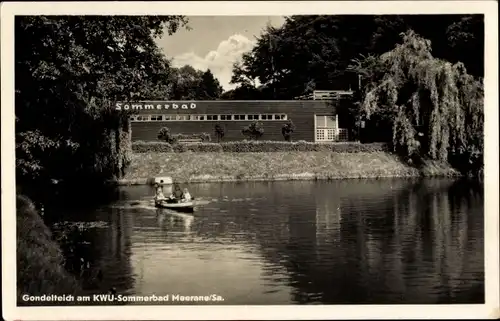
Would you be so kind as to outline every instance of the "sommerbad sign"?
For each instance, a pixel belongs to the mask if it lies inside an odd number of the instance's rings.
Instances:
[[[196,109],[196,103],[192,102],[181,102],[159,101],[157,102],[117,102],[115,106],[115,110],[173,110],[184,109],[182,110]]]

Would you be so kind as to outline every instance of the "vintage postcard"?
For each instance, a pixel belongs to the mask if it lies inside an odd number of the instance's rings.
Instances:
[[[5,320],[142,320],[304,319],[499,318],[498,103],[498,5],[496,1],[208,2],[103,2],[62,2],[3,3],[1,9],[2,61],[2,291]]]

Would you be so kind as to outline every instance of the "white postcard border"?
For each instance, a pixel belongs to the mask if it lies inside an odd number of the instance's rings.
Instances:
[[[207,1],[193,2],[188,1],[172,2],[35,2],[1,3],[1,29],[2,41],[1,52],[2,106],[1,111],[2,127],[2,281],[3,317],[7,320],[72,320],[83,319],[88,320],[173,319],[177,320],[212,319],[226,320],[231,319],[361,319],[424,318],[450,319],[499,318],[499,251],[498,150],[498,5],[496,1],[337,1],[321,2],[310,1],[268,2],[211,2]],[[164,306],[62,307],[58,308],[40,307],[16,307],[16,271],[15,194],[14,93],[14,15],[63,15],[67,14],[128,15],[175,15],[280,15],[303,14],[406,14],[470,14],[474,13],[485,14],[485,226],[485,289],[486,303],[481,305],[368,305],[302,306],[298,305],[280,306]]]

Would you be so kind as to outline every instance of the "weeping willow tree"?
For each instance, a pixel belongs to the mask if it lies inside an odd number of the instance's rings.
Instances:
[[[385,120],[392,133],[392,144],[395,150],[409,157],[420,156],[442,161],[448,161],[465,170],[478,169],[482,168],[484,114],[483,113],[483,100],[484,96],[482,80],[469,75],[462,63],[453,64],[433,57],[431,53],[431,43],[410,30],[402,35],[403,41],[391,51],[379,56],[368,56],[354,61],[350,68],[360,74],[364,82],[364,87],[359,104],[359,116],[369,120],[374,117]]]

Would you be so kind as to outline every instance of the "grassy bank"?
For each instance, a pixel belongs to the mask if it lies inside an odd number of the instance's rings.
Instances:
[[[24,196],[17,196],[17,288],[18,304],[22,305],[29,304],[20,300],[23,294],[35,295],[52,294],[77,294],[79,290],[79,285],[75,278],[66,271],[63,266],[64,258],[58,245],[52,238],[51,232],[37,212],[32,202]]]
[[[206,153],[195,152],[173,153],[160,153],[154,152],[133,154],[130,167],[121,183],[127,184],[144,184],[148,182],[148,178],[159,176],[171,176],[175,181],[182,182],[242,181],[249,180],[282,180],[305,179],[337,179],[360,178],[403,177],[430,176],[459,176],[458,172],[446,164],[428,161],[418,168],[407,165],[394,155],[387,152],[373,152],[339,153],[328,151],[310,151],[308,152],[275,152],[265,153],[261,152],[249,153],[242,152]]]

